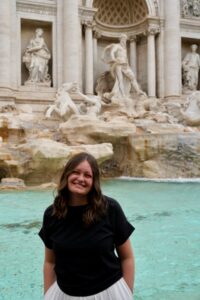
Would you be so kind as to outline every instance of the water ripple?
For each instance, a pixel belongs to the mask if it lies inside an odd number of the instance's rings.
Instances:
[[[41,221],[34,221],[30,222],[24,221],[26,222],[16,223],[12,223],[2,224],[1,223],[0,228],[2,228],[10,230],[14,230],[21,229],[26,230],[23,232],[31,231],[29,230],[35,229],[33,228],[39,229],[41,225]]]

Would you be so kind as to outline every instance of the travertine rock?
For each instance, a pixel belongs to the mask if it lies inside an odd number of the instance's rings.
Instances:
[[[16,177],[24,179],[27,184],[39,184],[47,182],[57,182],[63,167],[69,158],[74,154],[81,151],[88,151],[96,157],[100,165],[101,173],[104,177],[127,176],[157,178],[200,177],[200,128],[187,126],[181,120],[180,111],[187,99],[185,97],[182,102],[177,105],[168,102],[166,111],[149,110],[147,114],[141,118],[129,116],[127,112],[114,106],[104,105],[101,113],[98,117],[94,115],[73,115],[67,122],[59,124],[59,120],[46,120],[43,115],[29,112],[29,109],[8,111],[0,114],[0,178],[9,177]],[[191,109],[183,111],[188,115]],[[195,116],[192,109],[191,117]],[[175,111],[173,116],[169,113]]]
[[[88,143],[111,142],[115,142],[115,141],[133,134],[136,132],[136,126],[132,123],[127,120],[127,118],[121,117],[112,118],[110,121],[106,122],[97,118],[89,116],[77,116],[73,115],[67,122],[60,124],[59,130],[62,134],[64,139],[69,143],[73,145],[84,144]]]
[[[2,178],[1,181],[0,186],[0,190],[19,190],[24,189],[26,188],[25,184],[23,180],[19,178]]]
[[[163,178],[164,176],[163,171],[160,165],[159,166],[159,162],[152,160],[148,160],[143,163],[143,177],[148,178]]]
[[[185,132],[185,127],[183,125],[179,124],[159,124],[159,125],[156,123],[148,124],[148,126],[145,125],[147,124],[142,124],[142,122],[141,121],[140,126],[145,132],[155,134],[164,134],[168,133],[169,134]]]
[[[175,133],[173,134],[153,134],[149,135],[145,134],[138,137],[134,136],[130,139],[131,147],[131,152],[129,164],[130,166],[129,172],[130,176],[138,176],[150,178],[160,178],[199,177],[200,175],[200,133],[181,133],[179,134]]]
[[[50,189],[53,190],[51,189],[55,190],[57,188],[57,184],[53,182],[50,182],[46,183],[42,183],[44,184],[28,187],[26,187],[32,190],[46,190]]]
[[[56,182],[62,170],[68,159],[76,153],[84,151],[91,153],[97,160],[100,163],[110,158],[113,154],[112,145],[107,143],[95,145],[68,146],[64,144],[44,138],[29,140],[27,143],[19,145],[17,148],[21,155],[21,166],[23,169],[21,177],[27,181],[35,184],[47,182],[54,181]]]

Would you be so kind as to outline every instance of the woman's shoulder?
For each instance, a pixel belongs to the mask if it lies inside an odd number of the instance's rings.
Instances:
[[[47,218],[52,216],[53,210],[53,205],[51,205],[47,207],[44,212],[44,217],[46,217]]]
[[[108,196],[104,195],[104,197],[107,203],[108,207],[108,208],[112,210],[113,209],[117,209],[121,207],[118,201],[115,199]]]
[[[44,225],[48,227],[48,228],[55,225],[53,224],[56,224],[57,220],[57,219],[53,214],[53,205],[51,205],[47,207],[44,212],[43,217],[43,221]]]
[[[104,196],[106,201],[107,201],[107,215],[108,217],[114,224],[119,222],[124,221],[125,217],[125,215],[123,209],[121,205],[117,200],[107,196]]]

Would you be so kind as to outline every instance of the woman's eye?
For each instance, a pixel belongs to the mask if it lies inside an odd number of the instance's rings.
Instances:
[[[92,175],[88,174],[84,175],[88,178],[92,178]]]
[[[79,172],[75,170],[71,173],[76,175],[79,174]]]

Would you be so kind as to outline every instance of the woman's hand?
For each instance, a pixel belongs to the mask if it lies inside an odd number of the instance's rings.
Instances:
[[[124,279],[132,292],[133,292],[134,282],[135,269],[134,256],[130,241],[129,238],[125,243],[117,247],[117,252],[120,259],[122,268],[123,276]]]
[[[45,294],[52,284],[55,282],[56,278],[55,272],[54,270],[55,262],[55,258],[54,251],[46,247],[45,246],[45,251],[44,268],[44,294]]]

